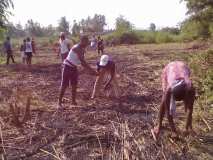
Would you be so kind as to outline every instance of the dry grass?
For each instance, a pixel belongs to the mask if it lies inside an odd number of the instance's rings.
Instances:
[[[7,67],[3,65],[0,68],[0,88],[1,94],[0,103],[1,107],[0,114],[0,134],[1,139],[0,154],[6,159],[12,160],[15,159],[51,159],[64,160],[68,159],[79,160],[138,160],[143,159],[151,160],[162,159],[167,160],[178,159],[212,159],[212,121],[211,117],[198,114],[199,106],[197,101],[194,116],[194,128],[197,133],[196,135],[185,136],[181,132],[179,138],[173,136],[168,127],[167,120],[164,121],[164,129],[158,142],[154,142],[149,130],[154,126],[158,111],[158,107],[161,98],[160,75],[163,66],[168,62],[175,59],[186,60],[187,62],[192,54],[196,54],[200,51],[189,48],[194,44],[168,44],[164,45],[149,45],[119,46],[115,48],[107,48],[106,52],[111,55],[117,63],[120,85],[123,93],[120,99],[107,98],[103,95],[93,101],[89,99],[95,78],[87,74],[81,74],[80,79],[78,93],[78,106],[69,106],[70,98],[70,91],[68,90],[65,96],[65,102],[66,110],[57,112],[56,108],[58,93],[60,82],[60,61],[52,51],[47,49],[41,51],[33,59],[34,64],[30,70],[24,66],[19,64],[13,65]],[[30,120],[25,121],[21,127],[18,127],[9,121],[14,117],[10,113],[9,108],[9,104],[17,104],[20,109],[20,113],[19,117],[21,120],[24,116],[27,97],[31,97],[30,110]],[[182,131],[185,121],[184,113],[179,106],[176,122],[180,131]],[[95,52],[89,52],[87,58],[91,64],[95,64],[97,56]]]

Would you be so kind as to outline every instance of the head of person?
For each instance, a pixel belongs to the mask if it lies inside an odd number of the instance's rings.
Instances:
[[[26,43],[26,39],[23,39],[23,43]]]
[[[27,37],[26,41],[29,42],[30,42],[30,37]]]
[[[101,39],[100,35],[99,37],[98,35],[98,39]]]
[[[107,55],[102,55],[100,59],[100,64],[98,64],[102,67],[104,67],[108,64],[109,60],[109,56]]]
[[[65,33],[63,32],[60,33],[60,38],[61,40],[65,40]]]
[[[80,45],[84,48],[86,48],[89,44],[89,40],[88,36],[84,35],[82,37],[81,35],[80,41]]]
[[[179,101],[184,99],[186,92],[186,86],[187,88],[185,81],[183,80],[179,80],[171,87],[171,91],[175,98],[175,100]]]

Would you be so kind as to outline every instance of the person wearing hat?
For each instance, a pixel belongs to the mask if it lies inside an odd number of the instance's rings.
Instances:
[[[186,128],[186,132],[193,129],[192,128],[192,120],[193,106],[195,98],[195,90],[190,79],[190,70],[189,68],[184,62],[180,61],[174,61],[170,63],[164,68],[164,69],[161,76],[162,80],[162,83],[163,95],[159,113],[158,126],[151,130],[153,136],[155,140],[156,140],[159,135],[160,132],[162,127],[162,122],[165,112],[167,112],[167,116],[168,118],[169,124],[173,132],[177,133],[176,130],[175,125],[173,121],[173,117],[175,116],[176,112],[176,106],[175,101],[183,101],[185,106],[185,112],[187,112]]]
[[[63,62],[66,58],[70,50],[70,42],[66,37],[64,32],[62,32],[60,33],[59,46],[59,53],[61,57],[62,61]]]
[[[63,63],[62,76],[60,91],[59,96],[58,107],[61,108],[62,106],[62,99],[64,95],[66,89],[71,83],[72,91],[72,103],[73,105],[77,105],[76,100],[76,93],[78,81],[78,66],[81,65],[86,69],[88,70],[90,74],[95,75],[97,75],[97,72],[90,67],[87,63],[84,58],[85,53],[85,49],[89,44],[89,40],[87,36],[82,36],[79,43],[73,46]]]
[[[97,62],[97,69],[98,75],[95,82],[94,87],[91,98],[94,99],[97,93],[98,95],[100,91],[101,84],[105,78],[109,76],[109,78],[107,82],[104,87],[104,90],[110,89],[112,87],[113,90],[116,97],[119,97],[118,85],[116,77],[116,70],[115,63],[111,60],[110,59],[108,55],[102,55],[99,62]]]

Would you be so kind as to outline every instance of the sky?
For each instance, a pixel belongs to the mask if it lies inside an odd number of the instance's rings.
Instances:
[[[9,20],[16,24],[20,22],[23,26],[26,23],[28,19],[32,19],[37,22],[39,22],[42,26],[46,26],[50,24],[57,26],[59,19],[64,15],[72,25],[73,20],[80,21],[83,17],[84,19],[89,16],[93,17],[95,13],[105,15],[107,24],[106,28],[110,29],[115,27],[115,19],[120,15],[122,15],[133,24],[136,28],[141,29],[145,29],[149,27],[151,23],[155,23],[158,28],[167,27],[175,27],[187,17],[186,14],[187,9],[185,4],[180,2],[180,0],[13,0],[14,4],[14,9],[12,9],[13,16],[10,17]]]

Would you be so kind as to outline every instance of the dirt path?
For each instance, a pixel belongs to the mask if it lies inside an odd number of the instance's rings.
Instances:
[[[153,126],[157,115],[158,107],[161,98],[160,75],[163,65],[173,59],[184,59],[183,54],[190,52],[185,46],[175,46],[171,49],[159,48],[154,49],[147,46],[136,45],[138,46],[123,46],[115,48],[108,48],[107,51],[117,63],[120,85],[122,92],[122,97],[119,99],[107,98],[103,95],[95,100],[89,100],[95,78],[81,71],[77,101],[79,106],[73,106],[69,105],[71,94],[70,90],[66,90],[65,101],[66,110],[56,112],[57,97],[60,84],[60,62],[50,53],[44,53],[36,56],[34,61],[36,64],[29,70],[22,65],[18,64],[10,66],[0,66],[0,89],[2,98],[0,100],[2,110],[0,112],[1,117],[2,145],[0,148],[0,154],[3,153],[7,159],[71,159],[75,160],[96,159],[113,159],[117,160],[122,159],[137,159],[137,157],[144,159],[194,159],[189,150],[187,138],[182,137],[178,140],[172,139],[171,132],[163,133],[159,142],[155,143],[151,137],[150,130]],[[17,97],[18,105],[23,107],[25,104],[25,100],[28,95],[32,97],[31,110],[31,120],[26,123],[22,128],[17,128],[9,122],[11,116],[8,111],[9,103],[14,101],[13,97]],[[95,53],[90,52],[88,57],[90,64],[95,64],[96,60]],[[181,125],[184,120],[181,111],[179,116],[181,120],[177,122]],[[168,130],[167,120],[165,129]]]

